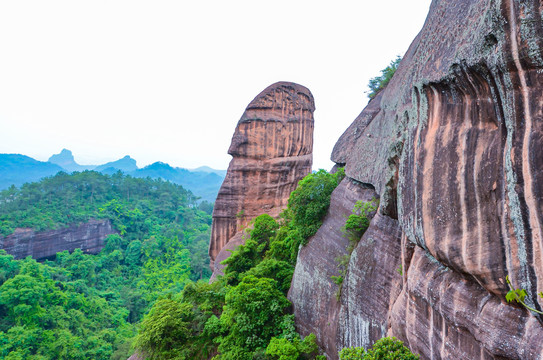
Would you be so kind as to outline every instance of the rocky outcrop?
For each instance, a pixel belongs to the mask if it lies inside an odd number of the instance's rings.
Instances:
[[[412,44],[387,88],[374,99],[339,140],[332,154],[332,161],[345,166],[347,178],[374,186],[381,199],[379,212],[353,254],[344,283],[339,313],[329,325],[334,341],[319,339],[329,356],[337,359],[337,350],[345,346],[371,344],[385,334],[399,337],[424,359],[543,359],[543,319],[523,308],[504,301],[508,288],[504,278],[509,275],[515,287],[527,290],[527,303],[541,310],[537,293],[543,291],[543,170],[543,95],[543,52],[542,3],[538,1],[503,0],[433,0],[425,26]],[[308,255],[301,251],[292,284],[301,278],[316,277],[312,282],[324,281],[336,273],[329,271],[307,273],[308,258],[321,257],[320,262],[332,261],[334,254],[311,252],[319,238],[315,236],[308,244]],[[311,305],[299,297],[299,287],[292,287],[289,297],[294,300],[294,310],[314,308],[314,317],[325,316],[319,304]],[[304,320],[297,318],[298,325],[304,334],[322,331],[314,324],[306,325]],[[332,237],[339,229],[324,229],[320,238]],[[368,245],[369,236],[376,243]]]
[[[313,96],[307,88],[294,83],[278,82],[265,89],[249,104],[238,123],[228,153],[233,156],[223,183],[216,200],[213,215],[212,232],[209,250],[212,270],[220,252],[237,233],[248,225],[251,220],[264,213],[277,217],[286,206],[290,193],[296,188],[298,181],[310,172],[312,164],[313,130],[314,125],[313,114],[315,108]]]
[[[340,229],[344,226],[347,219],[358,200],[371,201],[376,195],[373,188],[366,188],[347,178],[333,191],[330,207],[322,225],[308,245],[300,249],[296,269],[296,275],[293,279],[289,299],[296,305],[294,313],[297,320],[298,331],[307,334],[313,331],[321,343],[330,349],[335,349],[335,344],[340,306],[336,295],[340,289],[330,276],[340,276],[338,258],[347,255],[348,239]],[[315,256],[315,254],[326,254],[326,256]]]
[[[77,248],[82,249],[84,253],[96,254],[100,252],[104,245],[104,240],[107,236],[116,232],[113,228],[109,220],[90,220],[89,222],[78,225],[72,225],[68,227],[55,230],[43,231],[37,232],[30,229],[18,229],[12,234],[6,237],[0,237],[0,249],[4,249],[7,253],[13,255],[15,259],[20,259],[30,256],[37,260],[41,260],[49,258],[54,258],[57,252],[67,250],[71,252]]]
[[[245,244],[246,239],[249,237],[249,234],[244,231],[239,231],[232,237],[228,241],[218,253],[214,260],[213,272],[210,278],[210,283],[216,280],[217,276],[224,275],[224,268],[227,266],[221,262],[225,260],[230,256],[231,252],[235,250],[239,246]]]

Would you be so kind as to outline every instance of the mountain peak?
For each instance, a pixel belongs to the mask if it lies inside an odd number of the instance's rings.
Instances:
[[[70,150],[63,148],[59,154],[55,154],[50,157],[48,161],[52,163],[57,164],[62,166],[62,163],[75,163],[75,161],[72,153]]]
[[[106,169],[111,168],[116,170],[120,170],[124,172],[128,172],[135,171],[138,169],[137,165],[136,160],[132,158],[128,155],[127,155],[122,158],[118,160],[104,164],[95,168],[96,171],[102,171]]]
[[[81,171],[94,169],[96,165],[81,165],[76,162],[73,155],[72,151],[67,149],[63,148],[59,154],[55,154],[51,156],[47,161],[51,163],[57,165],[61,167],[66,171],[70,172],[75,171]]]

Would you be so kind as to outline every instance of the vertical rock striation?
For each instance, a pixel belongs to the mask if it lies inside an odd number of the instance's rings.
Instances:
[[[330,276],[340,276],[337,259],[346,255],[349,241],[340,230],[344,225],[347,218],[358,200],[371,201],[376,195],[374,189],[361,186],[354,181],[346,179],[341,182],[333,192],[328,213],[319,229],[308,244],[300,249],[296,267],[296,275],[292,281],[288,299],[295,304],[294,313],[299,331],[306,335],[312,332],[316,335],[321,344],[326,344],[326,349],[335,349],[338,321],[340,313],[340,303],[337,298],[338,288]]]
[[[289,195],[296,187],[298,182],[311,171],[313,142],[314,112],[315,108],[313,96],[307,88],[297,84],[285,82],[278,82],[265,89],[249,104],[238,123],[228,153],[233,157],[215,203],[209,251],[212,269],[220,271],[220,264],[215,262],[221,251],[235,235],[248,225],[251,220],[264,213],[276,217],[286,207]],[[240,233],[236,239],[236,245],[242,242]],[[223,251],[222,261],[227,254]]]
[[[345,346],[369,345],[385,334],[399,337],[424,359],[543,359],[543,318],[504,300],[509,289],[504,279],[509,275],[515,287],[527,290],[527,303],[541,310],[543,302],[536,294],[543,291],[543,111],[543,51],[542,2],[535,0],[434,0],[424,27],[407,52],[389,85],[372,101],[338,141],[332,155],[332,161],[344,166],[348,178],[374,187],[381,198],[379,213],[353,253],[344,282],[338,315],[329,325],[335,341],[319,339],[331,358],[337,358],[337,350]],[[311,239],[306,252],[301,251],[292,284],[301,278],[318,277],[313,283],[319,283],[336,274],[332,271],[307,273],[308,258],[320,256],[332,262],[334,254],[311,252],[317,241],[341,230],[322,228],[324,233]],[[299,296],[300,287],[292,286],[289,296],[294,302],[295,312],[312,306]],[[298,325],[304,334],[321,331],[318,323],[307,324],[303,318],[297,318]],[[316,303],[314,318],[327,316]],[[376,243],[369,247],[369,237]]]

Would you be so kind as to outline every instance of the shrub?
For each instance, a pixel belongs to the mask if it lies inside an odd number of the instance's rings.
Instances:
[[[180,357],[185,343],[192,338],[192,334],[191,323],[193,319],[192,305],[187,303],[183,303],[170,299],[162,299],[155,304],[148,315],[143,320],[141,326],[141,330],[136,340],[136,347],[144,350],[150,359],[174,359]]]
[[[219,349],[222,358],[235,358],[246,357],[238,352],[242,350],[247,353],[254,352],[260,348],[265,349],[272,337],[280,335],[283,331],[284,316],[293,323],[293,318],[286,313],[290,303],[282,292],[277,289],[277,281],[267,278],[258,278],[250,275],[244,277],[242,281],[235,287],[229,290],[226,296],[226,303],[220,321],[223,326],[229,329],[229,334],[221,339]]]
[[[322,169],[317,172],[310,174],[300,181],[298,187],[292,193],[288,202],[288,208],[286,212],[286,217],[292,221],[292,225],[298,229],[303,239],[303,246],[307,243],[308,238],[314,235],[322,224],[322,221],[327,212],[330,202],[330,195],[342,179],[344,174],[342,170],[334,174],[330,174]]]
[[[269,259],[265,259],[256,266],[252,268],[243,275],[247,276],[251,275],[257,278],[268,278],[276,280],[278,285],[278,289],[282,291],[286,294],[289,290],[294,270],[294,267],[288,263],[284,261],[280,261],[272,258],[267,258]]]
[[[375,198],[368,202],[357,201],[352,211],[352,214],[348,218],[343,229],[350,242],[348,250],[349,254],[353,251],[356,245],[369,226],[370,221],[369,214],[377,210],[379,203],[380,202]]]
[[[354,347],[352,348],[345,348],[343,349],[339,352],[340,360],[363,360],[366,353],[365,349],[361,347]]]
[[[393,337],[386,337],[377,341],[367,352],[362,348],[358,347],[352,348],[344,348],[339,352],[340,360],[418,360],[419,356],[412,353],[403,343],[403,342]]]
[[[296,360],[302,358],[314,358],[318,351],[318,347],[316,343],[316,336],[312,333],[303,340],[296,338],[291,341],[284,338],[272,338],[266,350],[266,355],[273,360]]]
[[[352,211],[352,213],[348,218],[345,225],[342,230],[349,239],[349,244],[346,255],[340,256],[335,259],[338,265],[339,276],[331,276],[332,280],[338,285],[338,290],[336,293],[336,297],[339,302],[341,295],[343,281],[346,274],[352,253],[363,235],[369,226],[370,220],[368,217],[370,213],[378,209],[379,201],[374,198],[368,202],[357,201]]]
[[[381,70],[381,75],[370,79],[368,86],[370,90],[368,93],[368,98],[372,99],[382,90],[385,88],[393,76],[402,58],[398,55],[397,58],[390,63],[385,69]]]

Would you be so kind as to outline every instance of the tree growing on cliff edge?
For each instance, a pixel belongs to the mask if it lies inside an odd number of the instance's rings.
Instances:
[[[381,75],[373,78],[369,80],[368,86],[370,90],[368,93],[368,98],[372,99],[382,90],[386,87],[396,71],[402,59],[402,57],[398,55],[395,60],[391,61],[391,63],[385,69],[381,70]]]

